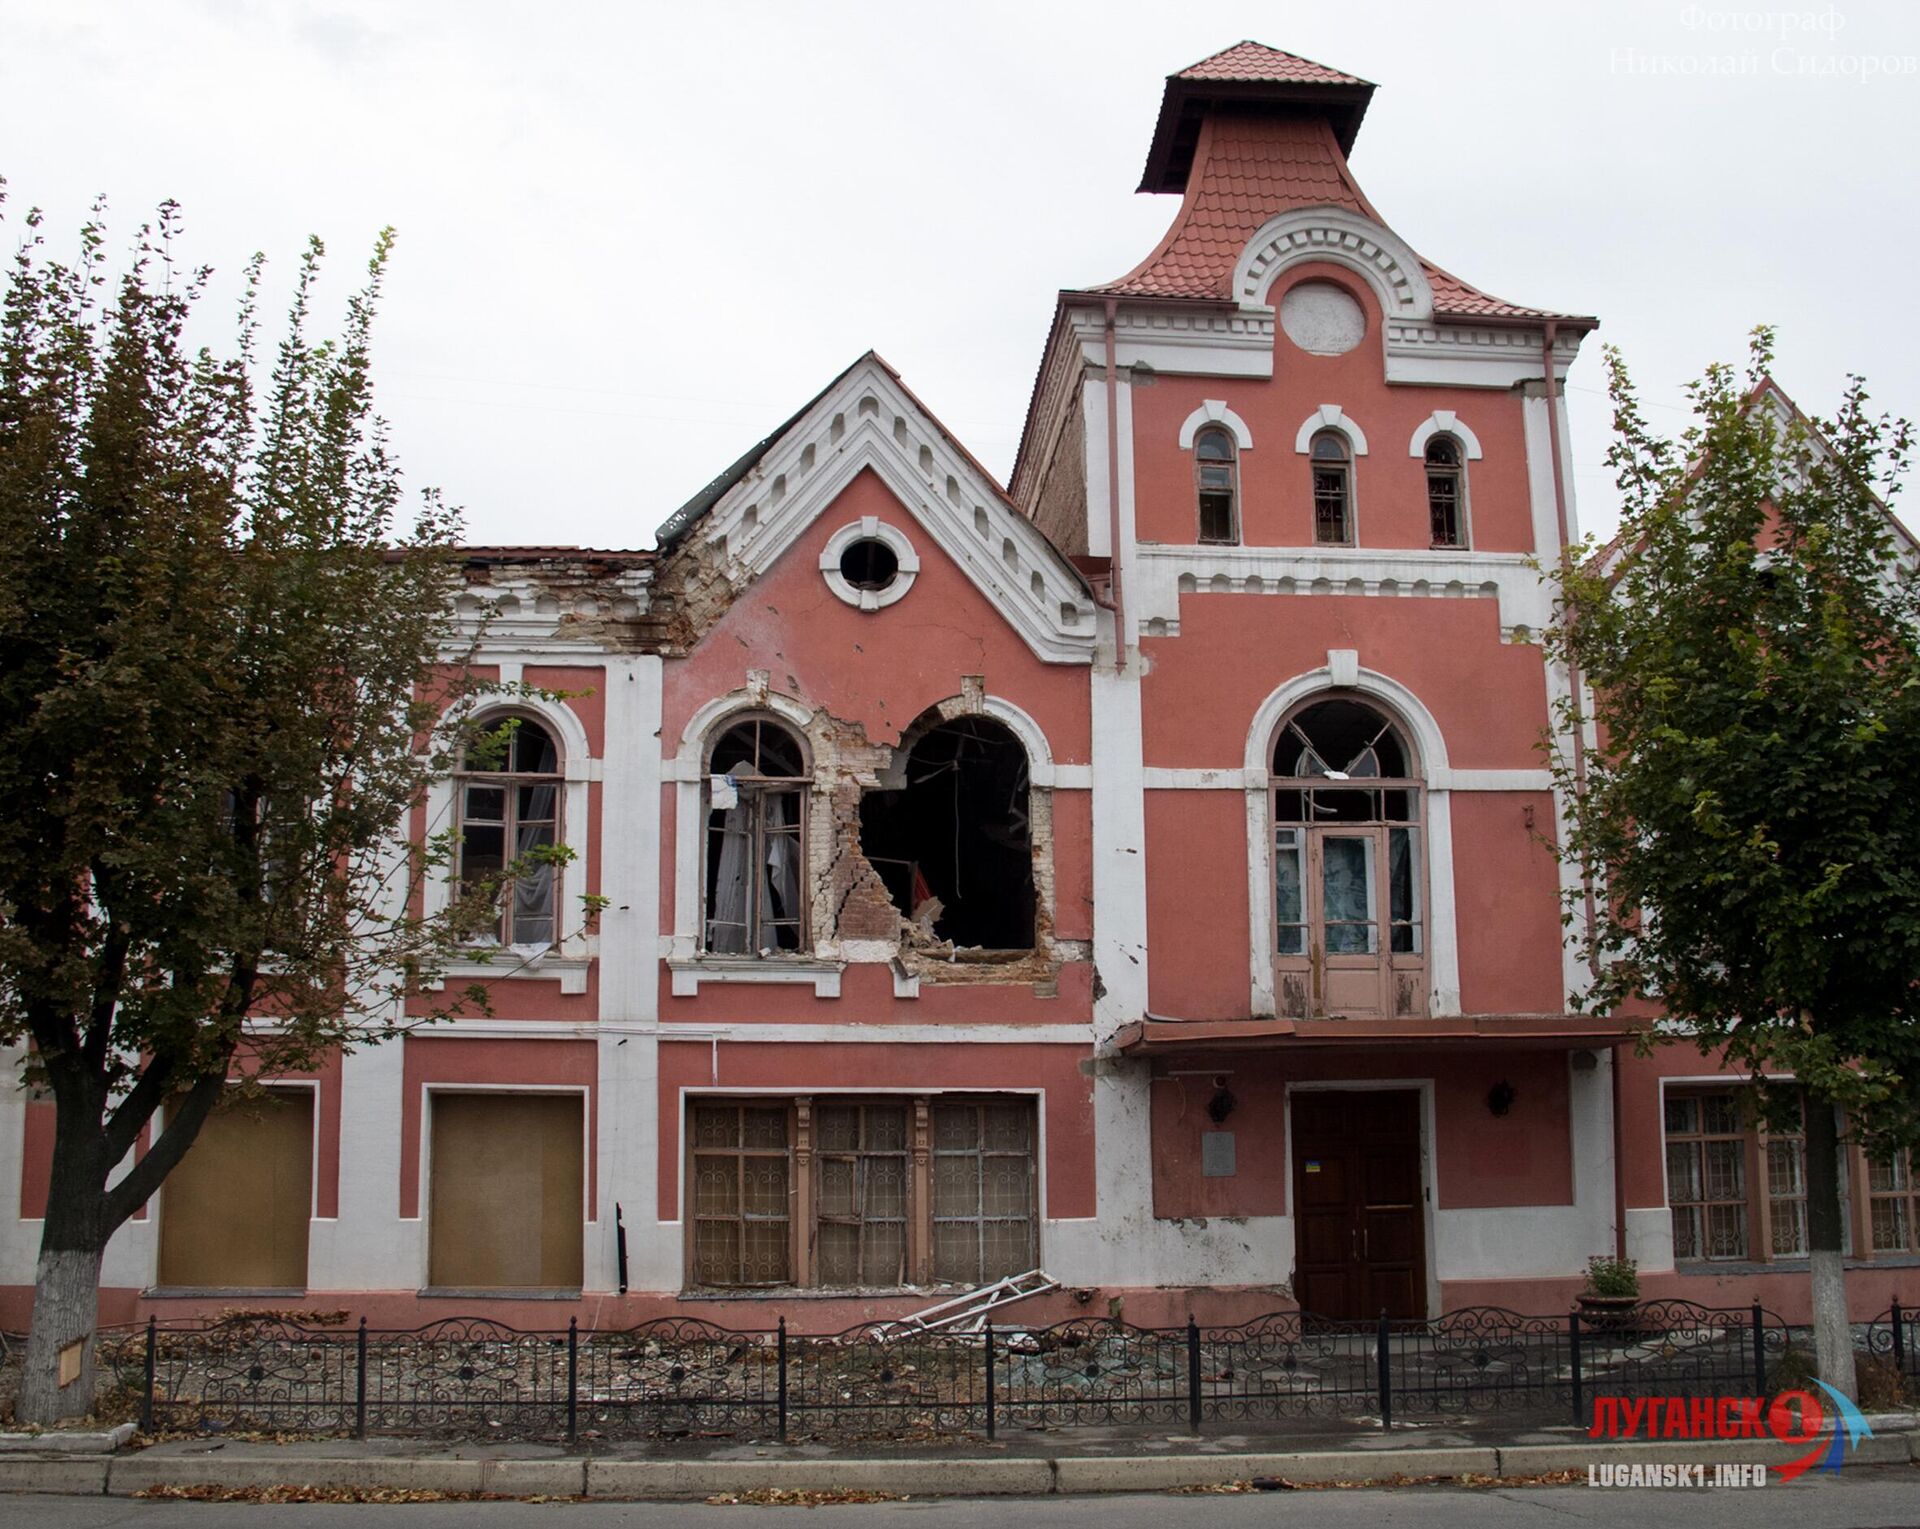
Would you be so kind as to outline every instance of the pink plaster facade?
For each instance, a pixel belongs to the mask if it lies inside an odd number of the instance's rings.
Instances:
[[[1628,1034],[1572,1012],[1582,973],[1563,945],[1555,801],[1541,751],[1563,683],[1536,641],[1551,610],[1535,569],[1578,525],[1558,387],[1594,320],[1504,303],[1420,259],[1374,212],[1344,161],[1366,95],[1285,66],[1262,78],[1245,45],[1230,116],[1200,70],[1171,77],[1143,189],[1183,193],[1168,239],[1127,278],[1059,296],[1010,487],[997,485],[879,357],[864,356],[665,525],[654,552],[473,548],[465,610],[492,607],[484,672],[534,691],[501,703],[552,735],[559,838],[577,852],[551,891],[555,936],[449,977],[488,982],[491,1009],[334,1062],[317,1074],[319,1132],[307,1282],[271,1302],[410,1322],[460,1309],[536,1326],[574,1312],[605,1326],[663,1312],[825,1329],[922,1307],[983,1276],[1042,1267],[1063,1287],[1024,1310],[1032,1321],[1096,1308],[1140,1321],[1225,1320],[1292,1305],[1302,1268],[1301,1202],[1369,1153],[1402,1154],[1418,1251],[1413,1318],[1472,1304],[1564,1311],[1589,1256],[1631,1253],[1651,1294],[1806,1315],[1805,1281],[1789,1244],[1678,1248],[1667,1129],[1731,1081],[1690,1051],[1635,1058]],[[435,1290],[427,1277],[434,1203],[436,1098],[579,1100],[580,1273],[557,1288]],[[874,807],[1015,750],[1021,764],[979,829],[1024,865],[1003,896],[1032,898],[1031,942],[988,948],[945,932],[962,860],[930,795],[914,808],[906,855],[881,847]],[[1403,807],[1347,821],[1351,799],[1289,817],[1287,776],[1329,703],[1388,730],[1373,773],[1404,779]],[[24,1313],[52,1123],[42,1103],[0,1114],[17,1178],[0,1318]],[[105,1316],[220,1310],[220,1291],[155,1292],[153,1216],[116,1239]],[[1866,1194],[1856,1193],[1854,1300],[1863,1319],[1911,1289],[1914,1250],[1876,1249]],[[782,807],[716,757],[731,728],[756,719],[798,751]],[[1344,537],[1326,538],[1311,446],[1329,429],[1345,443]],[[847,1219],[902,1227],[892,1263],[846,1272],[830,1248]],[[1429,440],[1457,448],[1457,538],[1437,546]],[[1232,536],[1203,536],[1198,447],[1228,464]],[[713,933],[730,875],[764,901],[738,947]],[[1343,1129],[1390,1095],[1405,1133],[1370,1144]],[[458,782],[414,814],[416,839],[459,820]],[[1350,795],[1370,773],[1339,758],[1316,788]],[[513,1204],[501,1205],[503,1239],[529,1235]]]

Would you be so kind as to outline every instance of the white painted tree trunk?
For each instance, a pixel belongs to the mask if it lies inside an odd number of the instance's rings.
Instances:
[[[1810,1280],[1816,1368],[1820,1378],[1850,1399],[1858,1398],[1853,1343],[1845,1285],[1842,1248],[1844,1237],[1840,1187],[1843,1164],[1834,1109],[1830,1103],[1810,1097],[1804,1101],[1805,1157],[1810,1263]]]
[[[43,1247],[38,1259],[32,1324],[15,1409],[16,1423],[46,1426],[88,1414],[92,1409],[99,1274],[103,1255],[100,1250],[70,1249],[50,1250]],[[63,1370],[73,1377],[61,1385]],[[70,1351],[77,1344],[77,1356]]]
[[[1844,1280],[1842,1253],[1836,1250],[1816,1249],[1810,1257],[1811,1293],[1816,1365],[1820,1378],[1850,1399],[1858,1399],[1853,1339]]]

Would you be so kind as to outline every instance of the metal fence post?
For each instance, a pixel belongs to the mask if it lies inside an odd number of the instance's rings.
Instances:
[[[578,1357],[578,1317],[572,1316],[569,1322],[567,1352],[567,1440],[570,1445],[577,1443],[578,1434],[577,1419],[578,1388],[577,1383]]]
[[[357,1333],[357,1368],[355,1414],[355,1437],[364,1440],[367,1436],[368,1342],[367,1318],[363,1315],[359,1321]]]
[[[1751,1306],[1753,1371],[1756,1396],[1765,1396],[1767,1389],[1764,1330],[1764,1314],[1760,1303],[1756,1302]]]
[[[783,1444],[787,1441],[789,1426],[788,1419],[789,1387],[788,1368],[788,1335],[786,1319],[782,1316],[778,1320],[777,1337],[777,1415],[778,1437]]]
[[[1904,1374],[1906,1365],[1905,1335],[1903,1329],[1903,1312],[1897,1296],[1894,1296],[1891,1307],[1892,1349],[1897,1374]]]
[[[1583,1388],[1581,1332],[1580,1317],[1577,1308],[1569,1311],[1568,1324],[1571,1391],[1572,1423],[1577,1428],[1585,1427],[1588,1421],[1583,1416]]]
[[[1196,1434],[1200,1433],[1202,1417],[1200,1334],[1194,1316],[1190,1312],[1187,1327],[1188,1406],[1190,1431]]]
[[[984,1328],[986,1430],[988,1441],[994,1441],[996,1434],[996,1395],[994,1361],[994,1333],[992,1324],[988,1322]]]
[[[154,1398],[156,1378],[157,1343],[156,1320],[150,1313],[146,1334],[144,1361],[144,1388],[141,1413],[141,1432],[151,1435],[154,1423]]]
[[[1378,1319],[1376,1347],[1377,1381],[1383,1432],[1391,1429],[1392,1418],[1390,1327],[1387,1312],[1383,1308]]]

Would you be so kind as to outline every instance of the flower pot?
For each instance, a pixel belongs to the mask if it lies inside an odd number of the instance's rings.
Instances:
[[[1604,1331],[1615,1331],[1629,1328],[1633,1323],[1640,1301],[1639,1295],[1607,1296],[1584,1293],[1577,1296],[1581,1318],[1588,1327]]]

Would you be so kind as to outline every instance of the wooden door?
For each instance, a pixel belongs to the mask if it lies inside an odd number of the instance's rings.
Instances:
[[[1419,1096],[1415,1091],[1333,1091],[1305,1091],[1292,1095],[1293,1205],[1296,1237],[1295,1296],[1302,1310],[1334,1321],[1370,1320],[1384,1311],[1392,1319],[1412,1319],[1426,1316],[1424,1252],[1425,1211],[1420,1169]]]

